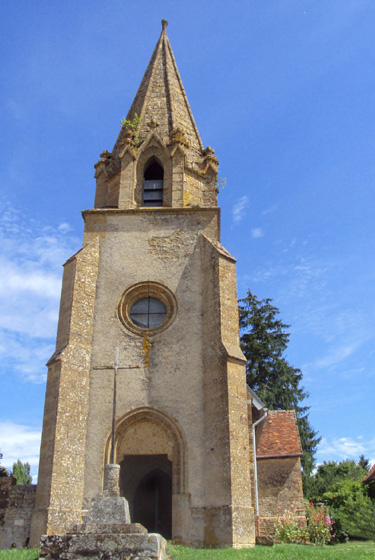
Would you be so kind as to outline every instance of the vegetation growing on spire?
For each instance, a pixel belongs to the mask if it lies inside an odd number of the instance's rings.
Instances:
[[[227,181],[226,177],[219,176],[216,183],[216,187],[217,191],[221,191],[226,185]]]
[[[143,119],[139,117],[137,113],[135,113],[134,118],[130,119],[123,118],[120,122],[122,129],[124,129],[130,142],[129,142],[133,147],[137,147],[141,144],[140,135],[140,126]]]

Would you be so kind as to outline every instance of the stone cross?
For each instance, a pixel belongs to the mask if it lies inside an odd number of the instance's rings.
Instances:
[[[66,535],[42,535],[41,541],[40,557],[44,560],[55,560],[62,557],[66,560],[80,560],[87,558],[94,560],[106,559],[111,560],[166,560],[166,540],[160,535],[147,533],[147,529],[138,523],[131,523],[128,503],[125,498],[119,496],[119,481],[120,465],[107,464],[105,468],[103,493],[92,499],[88,513],[83,518],[83,522],[66,527]],[[118,367],[118,360],[115,361]]]
[[[115,351],[115,362],[113,365],[103,366],[99,366],[92,368],[95,370],[114,370],[113,389],[113,396],[112,419],[112,424],[111,445],[110,464],[114,464],[115,448],[115,439],[116,417],[117,395],[117,380],[118,370],[123,369],[136,369],[141,367],[137,365],[119,365],[119,348],[120,347],[116,346]]]

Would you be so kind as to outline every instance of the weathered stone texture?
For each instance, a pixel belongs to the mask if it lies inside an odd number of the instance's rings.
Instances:
[[[205,457],[206,465],[205,491],[208,504],[217,508],[207,510],[205,526],[205,545],[215,545],[214,535],[223,544],[230,546],[253,546],[255,540],[253,507],[251,501],[251,491],[249,475],[250,467],[247,398],[244,365],[245,361],[239,346],[238,319],[235,273],[235,261],[227,251],[214,239],[202,235],[201,242],[202,271],[205,277],[204,290],[203,331],[204,353],[204,385]]]
[[[136,113],[140,119],[136,140],[126,127],[122,128],[111,154],[103,151],[100,161],[96,165],[97,188],[95,202],[95,208],[116,207],[124,209],[138,208],[142,206],[142,189],[144,168],[149,157],[154,158],[162,165],[164,172],[164,187],[163,206],[170,206],[175,208],[199,206],[214,207],[218,204],[216,187],[218,162],[213,150],[209,147],[204,150],[182,83],[167,35],[163,30],[136,96],[127,116],[131,121]]]
[[[40,533],[63,534],[67,524],[80,522],[83,493],[84,448],[86,437],[86,425],[88,408],[89,374],[97,269],[99,250],[98,244],[94,242],[84,248],[68,261],[63,281],[61,305],[61,318],[58,329],[57,343],[65,345],[57,348],[49,363],[49,369],[43,426],[39,479],[36,498],[36,505],[33,517],[30,541],[33,546],[38,545]]]
[[[159,560],[165,560],[166,541],[159,534],[148,534],[145,528],[139,524],[130,523],[128,504],[124,497],[119,497],[119,482],[120,466],[116,464],[109,464],[105,466],[104,491],[91,500],[90,508],[82,524],[67,527],[66,536],[56,535],[42,536],[40,554],[41,558],[52,559],[78,560],[89,557],[96,559],[109,560],[137,560],[145,558]]]
[[[0,549],[7,549],[13,547],[20,548],[28,545],[30,533],[31,518],[35,503],[36,485],[16,485],[16,480],[12,477],[0,477]]]
[[[166,541],[156,534],[121,534],[117,533],[100,535],[96,534],[86,533],[86,534],[42,536],[40,558],[47,560],[87,560],[87,558],[94,560],[164,560],[166,557]]]
[[[142,131],[149,129],[149,122],[153,119],[154,123],[161,136],[170,140],[175,129],[180,127],[185,131],[186,139],[195,151],[202,150],[202,144],[187,99],[168,38],[164,29],[156,46],[136,96],[128,114],[128,118],[132,119],[136,112],[142,119]],[[117,140],[117,145],[121,143]],[[123,135],[119,134],[122,139]]]
[[[301,473],[301,462],[299,457],[287,457],[283,458],[271,458],[258,460],[258,480],[260,511],[260,532],[261,536],[272,536],[274,533],[274,526],[278,519],[283,513],[285,509],[294,510],[297,521],[306,522],[303,497]]]

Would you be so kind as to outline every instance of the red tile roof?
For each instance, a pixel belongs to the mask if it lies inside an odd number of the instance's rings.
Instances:
[[[363,482],[369,482],[374,479],[375,479],[375,464],[374,464],[367,474],[363,479]]]
[[[257,458],[291,456],[302,456],[302,451],[295,413],[294,411],[269,411],[265,421],[263,427],[257,447]]]

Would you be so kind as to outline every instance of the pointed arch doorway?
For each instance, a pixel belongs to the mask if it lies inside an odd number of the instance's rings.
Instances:
[[[140,523],[146,527],[150,533],[159,533],[167,539],[172,539],[172,464],[167,455],[126,455],[121,463],[121,487],[122,493],[128,501],[132,522]]]
[[[186,453],[187,447],[184,435],[176,420],[171,418],[161,411],[147,407],[142,407],[130,412],[117,424],[116,433],[116,458],[121,467],[120,474],[120,493],[128,500],[131,520],[142,524],[151,532],[158,532],[168,539],[183,533],[183,517],[182,513],[186,508],[187,491],[186,482]]]

